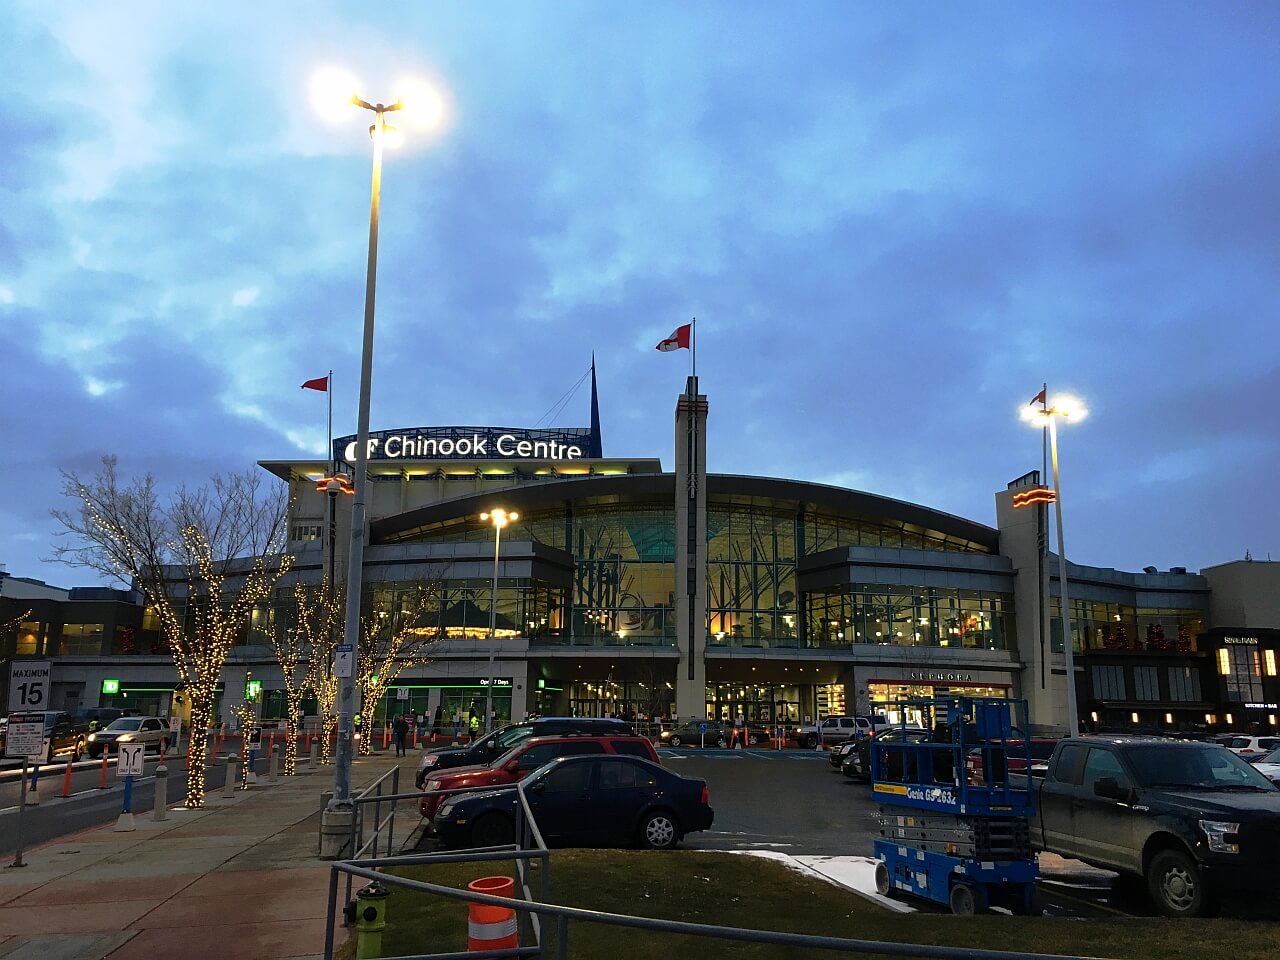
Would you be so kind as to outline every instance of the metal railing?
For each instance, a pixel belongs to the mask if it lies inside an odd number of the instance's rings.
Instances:
[[[549,903],[551,855],[529,806],[523,784],[486,788],[486,792],[516,792],[515,844],[465,850],[335,862],[331,866],[324,959],[333,960],[339,876],[346,875],[348,902],[353,878],[361,878],[387,886],[442,897],[446,899],[512,909],[531,938],[531,945],[483,951],[457,951],[398,955],[387,960],[497,960],[502,957],[552,957],[545,933],[550,923],[556,930],[554,953],[555,960],[568,960],[571,921],[664,933],[690,935],[716,941],[768,944],[847,953],[933,960],[1098,960],[1080,956],[852,939],[752,929],[625,915]],[[386,873],[386,868],[431,866],[435,864],[496,862],[513,861],[514,898],[500,897]],[[530,885],[530,862],[539,861],[539,896],[535,900]],[[465,789],[433,791],[437,796],[473,792]],[[413,793],[399,798],[423,796]]]

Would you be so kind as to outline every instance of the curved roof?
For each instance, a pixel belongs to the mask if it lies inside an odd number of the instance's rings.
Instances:
[[[775,506],[787,504],[853,517],[882,520],[903,525],[905,529],[974,544],[995,553],[999,534],[994,528],[930,508],[874,494],[811,482],[751,476],[712,474],[708,476],[709,500],[738,501]],[[371,543],[399,542],[410,539],[423,527],[479,514],[500,499],[503,507],[525,513],[574,501],[618,502],[674,502],[674,473],[567,478],[523,484],[502,490],[453,498],[375,520],[370,524]]]

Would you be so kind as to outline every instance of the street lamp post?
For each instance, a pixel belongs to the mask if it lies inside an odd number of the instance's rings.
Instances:
[[[1078,735],[1079,725],[1074,664],[1074,646],[1072,638],[1069,592],[1063,533],[1063,520],[1057,437],[1057,422],[1059,418],[1077,421],[1084,419],[1088,411],[1082,401],[1070,396],[1056,396],[1050,406],[1045,393],[1041,410],[1032,409],[1025,419],[1039,426],[1047,425],[1050,444],[1050,454],[1054,493],[1060,591],[1060,610],[1064,647],[1067,694],[1068,729],[1070,737]]]
[[[495,679],[496,627],[497,595],[501,531],[509,523],[518,520],[519,514],[515,512],[506,513],[502,508],[480,514],[480,520],[490,522],[495,530],[495,544],[490,617],[488,663],[488,677],[484,726],[486,733],[490,732],[492,725],[492,716],[493,690]]]

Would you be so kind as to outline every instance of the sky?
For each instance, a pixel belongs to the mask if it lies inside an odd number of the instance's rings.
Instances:
[[[673,458],[673,412],[689,358],[653,350],[676,326],[697,316],[699,384],[710,400],[709,470],[827,482],[907,500],[994,525],[994,493],[1041,461],[1040,435],[1017,416],[1042,383],[1085,397],[1091,416],[1060,431],[1068,557],[1129,570],[1280,556],[1280,512],[1271,500],[1280,471],[1280,286],[1280,6],[1269,2],[882,3],[541,3],[6,4],[0,20],[0,440],[6,452],[0,516],[0,560],[10,572],[67,586],[94,582],[93,574],[51,563],[62,469],[89,473],[109,453],[126,475],[152,472],[166,486],[324,450],[325,397],[298,385],[333,368],[336,434],[354,433],[368,228],[369,116],[353,107],[336,123],[313,110],[308,87],[318,67],[351,69],[366,100],[392,102],[402,76],[430,81],[446,105],[441,124],[388,151],[383,176],[372,429],[458,423],[532,427],[597,358],[606,456]],[[581,391],[555,423],[586,425],[589,398]]]

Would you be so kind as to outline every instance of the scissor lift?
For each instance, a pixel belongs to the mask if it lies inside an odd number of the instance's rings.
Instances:
[[[898,739],[872,740],[870,768],[874,795],[880,802],[881,839],[875,842],[877,888],[882,895],[903,892],[949,906],[955,914],[969,914],[1000,905],[1018,914],[1031,913],[1038,867],[1030,842],[1028,821],[1035,809],[1035,790],[1026,772],[1030,770],[1030,745],[1026,733],[1015,732],[1015,725],[1026,731],[1027,705],[1024,699],[953,697],[899,702]],[[966,760],[975,749],[982,757],[981,775],[971,775]],[[906,726],[908,712],[921,716],[925,733]],[[1021,759],[1023,773],[1009,776],[1010,760]]]

